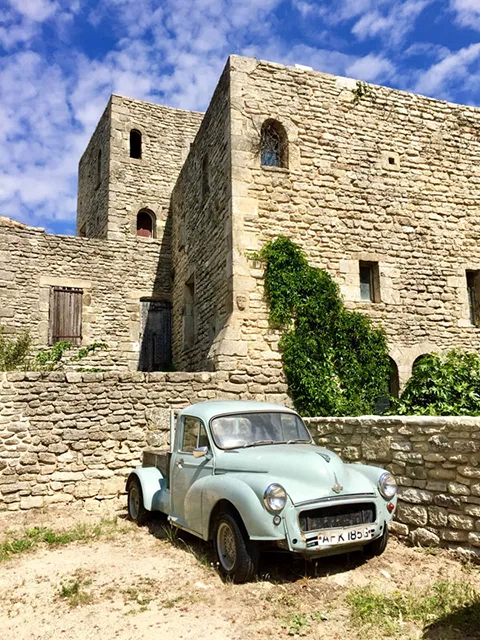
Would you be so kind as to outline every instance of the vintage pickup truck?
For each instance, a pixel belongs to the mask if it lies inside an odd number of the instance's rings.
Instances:
[[[171,426],[171,451],[146,451],[142,466],[133,470],[127,481],[129,518],[142,525],[151,511],[167,513],[170,523],[205,540],[213,540],[220,572],[234,582],[247,582],[256,572],[259,551],[273,547],[312,558],[363,549],[369,555],[381,555],[387,544],[388,526],[396,507],[396,484],[392,474],[380,468],[358,464],[346,464],[334,453],[315,445],[301,418],[292,410],[278,405],[245,401],[218,401],[200,403],[182,410]]]

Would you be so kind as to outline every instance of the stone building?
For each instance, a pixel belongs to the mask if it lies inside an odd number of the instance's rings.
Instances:
[[[64,297],[81,295],[82,341],[106,340],[115,367],[166,368],[172,356],[176,369],[251,372],[271,379],[282,375],[277,332],[268,326],[268,311],[263,295],[262,268],[251,255],[279,233],[288,236],[304,249],[311,264],[328,270],[339,284],[348,307],[364,312],[386,328],[392,361],[392,388],[408,379],[415,360],[425,352],[459,346],[476,350],[480,323],[480,110],[296,67],[295,68],[231,55],[205,115],[113,96],[79,164],[77,238],[50,236],[40,230],[0,225],[1,322],[12,327],[35,327],[40,345],[52,340],[52,306]]]

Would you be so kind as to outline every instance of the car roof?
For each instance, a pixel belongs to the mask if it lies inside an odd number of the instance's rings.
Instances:
[[[255,412],[279,412],[296,413],[295,411],[284,406],[280,405],[263,402],[234,400],[219,400],[215,401],[208,401],[192,405],[182,410],[179,415],[186,415],[200,418],[207,424],[211,418],[219,415]]]

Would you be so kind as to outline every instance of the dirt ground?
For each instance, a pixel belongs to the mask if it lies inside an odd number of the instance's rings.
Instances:
[[[58,546],[41,544],[29,551],[12,556],[0,563],[0,638],[12,640],[93,639],[120,640],[162,638],[193,640],[219,640],[280,639],[294,636],[348,640],[356,638],[385,638],[385,630],[361,627],[353,621],[347,595],[352,589],[372,587],[381,594],[399,591],[407,593],[425,589],[442,580],[468,582],[480,590],[480,568],[463,565],[444,551],[435,554],[406,547],[392,539],[384,555],[367,562],[360,553],[332,558],[313,564],[281,554],[268,554],[263,558],[258,580],[246,585],[225,584],[216,573],[210,547],[183,533],[176,536],[161,517],[154,518],[147,526],[139,528],[124,519],[121,512],[112,531],[107,535]],[[75,519],[43,516],[0,518],[0,540],[18,536],[29,527],[43,525],[59,531],[73,526]],[[405,638],[480,638],[480,634],[440,626],[430,630],[406,623],[394,637]]]

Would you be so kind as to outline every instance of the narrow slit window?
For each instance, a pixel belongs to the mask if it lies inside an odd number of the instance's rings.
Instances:
[[[202,161],[202,200],[204,200],[208,195],[210,191],[210,186],[209,165],[209,161],[208,154],[204,154]]]
[[[185,283],[184,292],[184,301],[183,324],[183,340],[184,350],[193,347],[195,340],[196,329],[195,304],[195,290],[194,275]]]
[[[380,302],[379,274],[378,263],[372,262],[359,262],[360,288],[360,299],[362,300],[374,302]]]
[[[102,177],[102,151],[100,148],[98,151],[97,158],[96,184],[97,188],[100,185]]]
[[[136,159],[141,159],[142,155],[142,135],[140,131],[134,129],[130,131],[130,157]]]
[[[480,315],[480,311],[479,307],[480,303],[480,271],[466,271],[467,288],[469,311],[469,317],[470,321],[473,326],[479,326]]]

